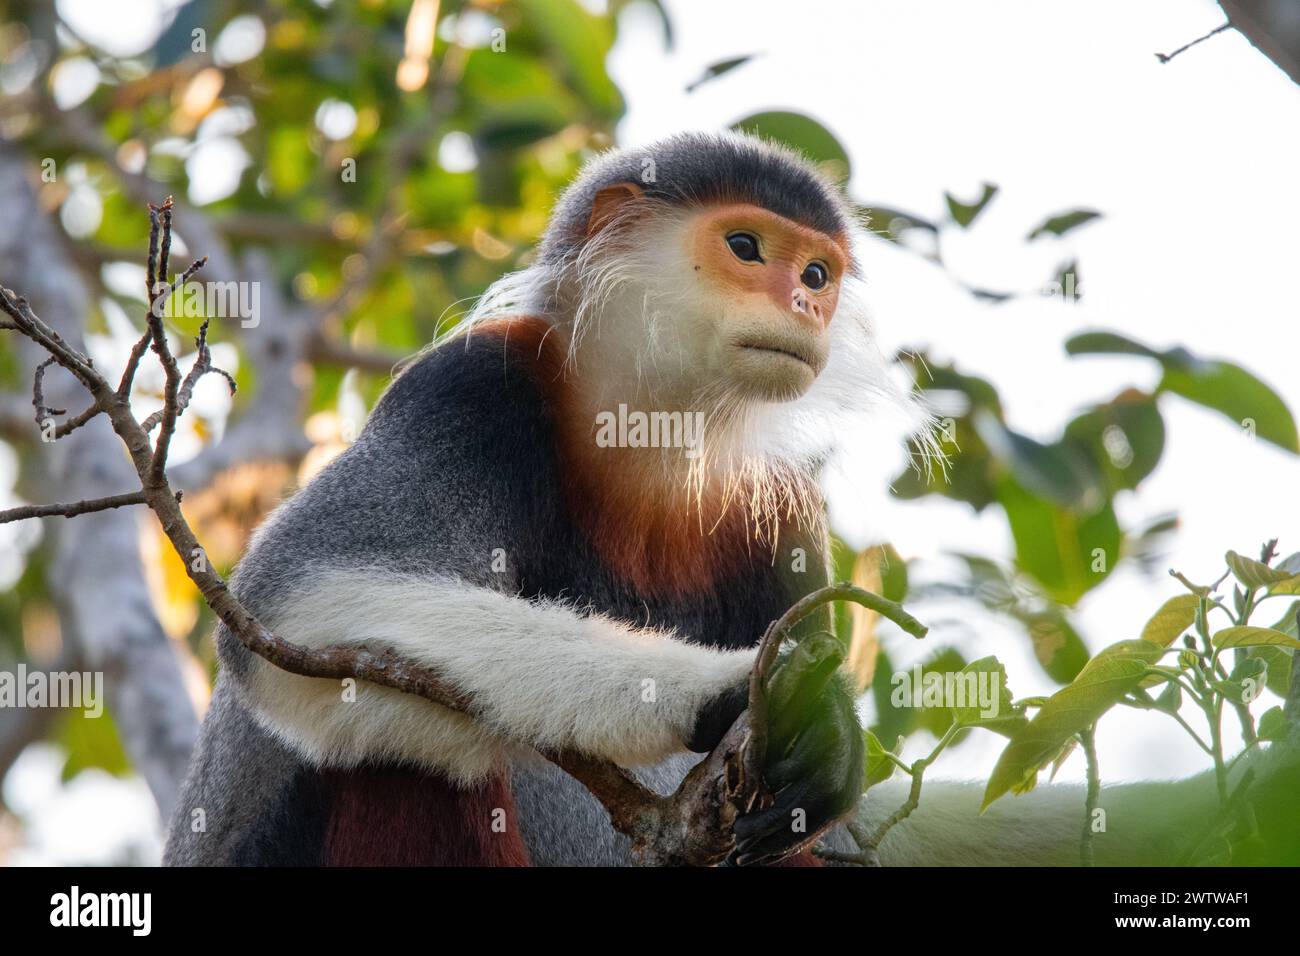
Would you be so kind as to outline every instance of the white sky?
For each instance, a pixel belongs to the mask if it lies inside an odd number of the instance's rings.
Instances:
[[[1087,2],[916,0],[670,2],[678,47],[665,55],[657,22],[644,6],[629,10],[610,67],[630,106],[619,140],[633,146],[685,128],[717,129],[759,109],[787,108],[815,115],[837,134],[853,156],[853,196],[942,220],[944,190],[972,199],[985,179],[1002,190],[971,231],[943,235],[945,259],[964,280],[989,288],[1038,289],[1058,263],[1077,255],[1087,297],[1072,307],[1034,297],[997,307],[977,303],[926,262],[882,242],[862,250],[884,348],[923,347],[999,385],[1012,426],[1044,440],[1083,404],[1108,398],[1126,384],[1152,385],[1156,372],[1143,360],[1066,359],[1060,343],[1076,330],[1104,325],[1159,346],[1175,344],[1246,365],[1300,410],[1300,377],[1294,373],[1300,333],[1294,286],[1300,201],[1300,90],[1233,30],[1212,38],[1163,67],[1152,54],[1171,50],[1224,22],[1212,0],[1094,0]],[[1216,576],[1226,549],[1252,552],[1266,537],[1279,536],[1284,551],[1300,550],[1300,461],[1242,436],[1231,422],[1172,398],[1163,405],[1169,437],[1163,464],[1138,495],[1120,503],[1127,524],[1173,509],[1183,518],[1168,562],[1199,581]],[[25,862],[102,859],[113,844],[158,848],[141,783],[83,779],[65,791],[53,786],[59,762],[44,748],[32,748],[6,782],[7,799],[35,809]],[[933,558],[946,551],[969,550],[1010,557],[1009,535],[996,508],[979,520],[964,506],[931,498],[918,505],[891,501],[882,490],[899,463],[882,449],[876,475],[862,474],[856,493],[831,498],[838,527],[858,544],[887,537],[908,557]],[[1205,758],[1166,717],[1121,712],[1102,721],[1098,739],[1103,782],[1183,774],[1205,768]],[[1135,636],[1149,613],[1177,588],[1167,580],[1119,574],[1083,603],[1082,622],[1091,648]],[[982,621],[975,637],[940,627],[927,644],[956,643],[971,657],[996,652],[1006,663],[1017,696],[1053,690],[1016,632]],[[985,777],[1002,743],[986,733],[940,760],[932,775]],[[1106,217],[1061,240],[1021,241],[1044,216],[1077,207],[1096,207]],[[762,57],[690,94],[683,91],[712,62],[757,51]],[[157,0],[129,0],[135,15],[112,22],[154,23]],[[889,648],[903,667],[928,649],[899,639]],[[63,12],[103,11],[93,0],[61,0]],[[92,848],[67,836],[88,829],[104,837]],[[1083,762],[1075,756],[1061,777],[1081,780]]]

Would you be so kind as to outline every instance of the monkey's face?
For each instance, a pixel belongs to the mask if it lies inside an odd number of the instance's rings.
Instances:
[[[841,241],[754,205],[738,204],[705,208],[688,219],[683,246],[689,258],[693,328],[682,330],[710,367],[709,371],[742,396],[772,401],[793,400],[807,391],[829,358],[829,331],[849,258]]]

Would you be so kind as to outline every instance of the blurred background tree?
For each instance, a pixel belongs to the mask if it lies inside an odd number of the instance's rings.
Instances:
[[[495,277],[526,263],[555,197],[585,159],[612,144],[625,101],[605,68],[626,2],[612,0],[599,12],[574,0],[359,0],[352,2],[193,0],[178,2],[132,46],[89,37],[54,4],[0,1],[0,280],[30,295],[36,310],[110,370],[120,369],[142,323],[147,202],[177,196],[178,261],[207,254],[206,280],[257,283],[258,322],[214,321],[214,357],[241,385],[233,402],[216,380],[204,380],[176,438],[172,471],[188,516],[220,572],[227,575],[264,514],[354,438],[397,364],[453,325]],[[839,573],[897,600],[982,609],[1013,623],[1052,684],[1070,682],[1090,656],[1072,609],[1122,562],[1154,566],[1174,516],[1125,526],[1114,505],[1155,470],[1165,446],[1165,396],[1179,396],[1215,410],[1290,453],[1299,452],[1292,414],[1274,391],[1237,365],[1111,336],[1081,335],[1069,342],[1072,354],[1130,354],[1159,366],[1158,385],[1106,394],[1062,424],[1054,441],[1037,441],[1010,426],[995,383],[920,350],[898,356],[938,409],[948,474],[906,471],[893,484],[900,499],[943,497],[1006,515],[1015,560],[962,552],[938,574],[913,567],[884,542],[864,549],[838,544]],[[0,778],[34,741],[56,741],[65,781],[89,768],[143,777],[163,815],[171,809],[214,675],[213,620],[148,514],[126,511],[0,527],[0,663],[105,671],[110,716],[95,721],[61,711],[0,711]],[[0,436],[11,455],[13,497],[39,502],[100,496],[129,488],[114,438],[102,421],[54,446],[41,441],[29,404],[35,354],[0,336]],[[891,707],[890,628],[857,611],[841,621],[880,739],[948,731],[949,711]],[[976,229],[1000,190],[986,183],[977,196],[946,195],[943,219],[857,198],[874,237],[946,271],[945,241]],[[794,145],[841,182],[852,176],[850,154],[825,125],[796,111],[766,110],[737,119],[735,126]],[[1026,244],[1087,228],[1104,212],[1080,207],[1044,211]],[[1075,295],[1079,262],[1067,257],[1042,280],[1062,298]],[[975,299],[1002,304],[1028,294],[949,275]],[[939,630],[927,666],[959,671],[968,660]],[[137,408],[161,405],[161,377],[142,373],[135,382]],[[187,353],[205,314],[171,319],[177,351]],[[744,54],[709,65],[691,89],[746,67]],[[654,3],[664,45],[675,40],[668,13]],[[1281,662],[1269,671],[1270,688],[1285,693]]]

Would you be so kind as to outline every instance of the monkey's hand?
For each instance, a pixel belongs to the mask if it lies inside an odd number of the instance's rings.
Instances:
[[[687,749],[697,753],[709,753],[715,748],[738,718],[748,708],[749,680],[747,675],[705,703],[697,713],[694,725],[685,742]]]
[[[737,847],[732,861],[742,866],[774,862],[805,848],[854,806],[862,790],[865,746],[850,687],[837,672],[843,660],[843,646],[831,634],[810,635],[776,663],[766,685],[768,704],[768,742],[763,762],[763,781],[773,797],[769,805],[739,817],[734,826]]]

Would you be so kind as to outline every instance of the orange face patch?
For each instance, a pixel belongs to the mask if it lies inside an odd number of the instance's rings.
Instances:
[[[827,235],[752,204],[734,204],[707,209],[694,219],[687,244],[696,272],[730,296],[738,297],[761,296],[784,312],[802,313],[824,326],[829,324],[837,304],[841,282],[851,260],[844,237]],[[755,258],[750,258],[749,238],[753,238]]]

